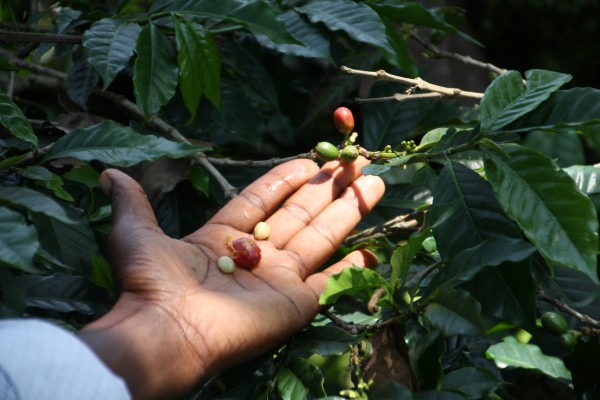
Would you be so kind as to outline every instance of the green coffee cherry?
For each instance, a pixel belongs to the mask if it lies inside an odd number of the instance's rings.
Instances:
[[[568,328],[568,325],[565,319],[559,314],[552,312],[547,312],[542,315],[541,320],[542,326],[547,330],[552,333],[556,335],[560,335],[565,334]]]
[[[567,350],[571,350],[575,348],[577,344],[577,337],[571,333],[568,332],[563,334],[559,337],[559,344],[563,349]]]
[[[330,161],[338,159],[339,155],[339,151],[336,146],[328,142],[319,142],[315,148],[317,155],[321,160],[326,161]]]
[[[346,145],[342,150],[340,154],[340,158],[342,162],[347,163],[351,163],[355,161],[358,157],[359,153],[358,147],[353,145]]]

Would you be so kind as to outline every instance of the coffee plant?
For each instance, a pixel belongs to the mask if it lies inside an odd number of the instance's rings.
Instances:
[[[449,6],[431,7],[403,0],[242,0],[72,1],[60,2],[8,0],[0,5],[0,126],[0,316],[45,318],[75,330],[109,310],[116,296],[106,254],[111,211],[109,201],[98,188],[98,173],[108,166],[123,169],[143,184],[162,228],[170,236],[181,237],[201,226],[219,207],[268,168],[295,157],[352,162],[360,155],[373,160],[362,173],[380,175],[388,185],[385,197],[327,264],[356,248],[368,248],[378,255],[381,264],[375,269],[350,268],[332,277],[320,299],[324,311],[305,330],[267,355],[225,372],[191,394],[189,398],[224,399],[350,398],[355,399],[513,399],[525,392],[536,398],[600,398],[597,362],[600,358],[600,294],[597,267],[599,241],[600,169],[593,164],[600,158],[600,89],[568,86],[571,75],[543,69],[507,70],[458,54],[441,51],[438,46],[449,38],[480,44],[461,29],[465,17],[462,9]],[[452,59],[464,73],[483,68],[490,77],[483,92],[439,85],[420,64],[420,55]]]

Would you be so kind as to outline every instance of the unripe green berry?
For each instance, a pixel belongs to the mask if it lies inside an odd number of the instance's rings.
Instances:
[[[338,159],[339,155],[339,151],[337,147],[332,144],[328,142],[319,142],[315,148],[317,155],[321,160],[326,161],[332,161]]]
[[[561,315],[554,312],[545,312],[541,318],[541,322],[543,327],[550,332],[556,335],[561,335],[565,333],[568,329],[568,325],[565,319]]]
[[[235,269],[235,264],[232,258],[228,256],[222,256],[218,258],[217,264],[220,270],[225,273],[232,273]]]
[[[359,153],[358,147],[353,145],[346,145],[342,150],[340,154],[340,159],[345,163],[351,163],[355,161],[358,157]]]
[[[559,344],[563,349],[567,350],[571,350],[575,348],[577,344],[577,337],[571,333],[568,332],[563,334],[559,337]]]

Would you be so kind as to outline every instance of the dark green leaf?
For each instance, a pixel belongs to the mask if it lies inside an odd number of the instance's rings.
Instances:
[[[311,354],[315,353],[323,356],[340,355],[348,351],[351,345],[355,344],[363,338],[359,335],[355,336],[349,334],[342,329],[334,326],[323,326],[319,327],[310,327],[294,338],[294,346],[300,350]]]
[[[466,397],[463,396],[456,393],[445,391],[436,391],[430,390],[432,391],[422,391],[414,394],[413,400],[466,400]]]
[[[481,312],[481,306],[468,292],[461,290],[456,290],[453,289],[440,292],[425,310],[425,315],[432,325],[448,336],[455,335],[474,335],[481,334],[483,330],[480,318]]]
[[[511,260],[512,255],[497,248],[492,257],[486,258],[482,253],[494,245],[506,243],[513,238],[517,238],[521,236],[519,229],[504,213],[493,194],[490,185],[478,174],[461,164],[451,162],[446,164],[439,176],[433,195],[433,205],[430,219],[440,255],[447,262],[447,266],[443,269],[443,277],[449,279],[466,274],[473,274],[479,269],[492,262],[497,265],[505,261]],[[446,283],[440,280],[439,285]],[[471,262],[465,265],[465,261]]]
[[[542,70],[530,70],[526,72],[527,83],[523,84],[519,72],[511,71],[495,79],[487,89],[481,102],[481,132],[492,132],[497,131],[536,108],[560,87],[571,79],[571,75]]]
[[[79,128],[58,140],[46,155],[43,161],[48,161],[61,158],[72,157],[84,161],[99,160],[107,164],[124,167],[135,165],[143,161],[152,161],[162,157],[167,157],[175,159],[185,157],[199,151],[206,151],[207,147],[193,146],[188,144],[172,142],[163,138],[147,135],[143,135],[128,127],[121,126],[110,120],[106,120],[99,124],[86,128]]]
[[[576,270],[558,266],[554,266],[552,275],[545,277],[543,284],[543,290],[549,295],[582,312],[586,312],[585,308],[589,306],[595,310],[589,310],[589,314],[600,314],[600,309],[593,303],[600,300],[600,288],[590,280],[588,276]]]
[[[111,269],[108,261],[101,257],[93,254],[92,261],[92,272],[91,277],[94,284],[105,289],[110,293],[114,293],[114,286],[113,282]]]
[[[33,144],[37,148],[38,144],[38,140],[28,119],[23,114],[19,108],[4,91],[0,90],[0,124],[6,128],[13,136]]]
[[[464,394],[474,399],[482,399],[494,392],[503,384],[493,373],[486,369],[473,367],[464,367],[450,372],[445,378],[443,385],[443,389]]]
[[[529,113],[516,121],[505,127],[505,130],[514,131],[527,131],[535,129],[553,129],[565,131],[582,131],[585,133],[588,127],[597,127],[600,122],[600,89],[590,88],[575,88],[567,90],[560,90],[556,92],[547,100],[538,106],[534,112]]]
[[[35,228],[27,223],[24,217],[18,213],[2,207],[0,209],[0,264],[25,271],[31,273],[36,273],[40,272],[33,266],[33,258],[39,246],[38,238]]]
[[[529,259],[518,263],[504,263],[497,267],[487,268],[482,271],[472,280],[463,286],[472,293],[482,306],[483,314],[492,316],[510,324],[521,327],[531,333],[536,332],[535,317],[537,302],[537,287],[531,273]]]
[[[571,178],[544,155],[533,150],[517,146],[504,146],[511,158],[506,159],[486,151],[485,164],[486,174],[500,203],[508,215],[517,222],[527,237],[545,257],[559,264],[587,273],[597,283],[596,267],[598,248],[598,221],[593,204],[587,196],[580,192]]]
[[[395,381],[390,381],[380,386],[376,386],[372,393],[369,393],[369,400],[388,400],[392,399],[397,400],[412,400],[413,396],[412,392],[405,386]]]
[[[417,2],[408,2],[400,4],[384,4],[370,3],[369,5],[380,14],[389,17],[395,21],[424,26],[450,32],[458,32],[458,29],[453,25],[447,22],[443,12],[435,8],[429,8]]]
[[[139,25],[125,21],[116,20],[111,18],[106,18],[94,23],[82,36],[82,43],[89,63],[96,69],[103,81],[103,90],[107,89],[118,73],[126,67],[133,54],[136,42],[141,29]]]
[[[544,355],[538,346],[531,344],[522,344],[512,337],[506,337],[503,342],[491,346],[486,352],[486,356],[495,361],[497,365],[505,367],[509,366],[537,370],[554,378],[571,379],[571,373],[565,366],[562,360],[556,357]]]
[[[220,88],[221,72],[221,57],[212,35],[201,25],[193,23],[186,19],[182,20],[176,19],[177,58],[179,69],[179,83],[184,102],[191,115],[191,120],[195,119],[197,108],[202,96],[205,96],[219,109],[221,94]]]
[[[134,92],[137,104],[143,112],[145,116],[149,116],[159,111],[161,107],[169,101],[176,91],[178,70],[175,61],[175,50],[166,36],[153,24],[149,23],[140,32],[135,48],[137,56],[133,69]]]
[[[554,160],[561,167],[568,167],[572,165],[584,164],[585,160],[584,147],[580,135],[574,132],[533,131],[527,137],[523,144],[525,146],[536,150],[545,154]]]
[[[41,192],[23,187],[0,187],[0,204],[4,204],[13,207],[30,211],[35,213],[39,213],[68,224],[73,224],[77,222],[66,214],[65,209],[53,199]]]
[[[75,312],[87,315],[96,315],[104,313],[108,310],[109,306],[107,297],[96,291],[85,277],[57,273],[49,276],[32,276],[23,275],[17,278],[18,285],[23,289],[25,296],[25,306],[64,313]]]
[[[382,18],[386,28],[386,32],[390,46],[395,50],[391,53],[387,52],[385,54],[386,58],[392,65],[396,65],[403,69],[404,72],[410,77],[417,77],[419,73],[418,68],[415,62],[409,52],[406,38],[399,33],[394,23],[387,18],[383,17]]]
[[[366,268],[348,268],[343,270],[339,273],[332,276],[328,279],[326,288],[321,295],[318,303],[322,305],[333,304],[341,296],[351,294],[371,288],[378,288],[383,287],[387,289],[389,285],[385,279],[380,274],[373,270]]]
[[[404,165],[409,162],[409,161],[418,154],[409,154],[407,155],[402,155],[391,159],[384,164],[370,164],[362,168],[362,173],[365,175],[381,175],[389,172],[392,168],[397,167]]]
[[[97,86],[99,79],[99,75],[95,68],[91,65],[85,57],[81,57],[74,62],[69,71],[67,79],[67,93],[70,99],[85,110],[87,109],[87,102],[89,97],[93,90]]]
[[[320,26],[311,23],[304,17],[293,9],[278,16],[278,19],[284,22],[288,31],[303,44],[277,44],[265,36],[261,36],[257,37],[258,41],[265,46],[276,50],[282,53],[303,57],[324,59],[333,64],[334,62],[330,52],[329,38]]]
[[[409,356],[412,364],[415,368],[415,372],[420,379],[422,385],[422,389],[437,389],[443,380],[444,373],[441,362],[442,357],[446,347],[444,340],[444,336],[438,331],[434,330],[423,335],[419,335],[415,343],[409,345]]]
[[[423,230],[422,232],[418,232],[410,236],[409,240],[404,244],[402,244],[395,249],[390,260],[390,264],[392,269],[390,281],[393,286],[403,286],[406,282],[408,270],[423,242],[427,238],[431,236],[431,230]]]
[[[222,0],[218,1],[210,0],[176,0],[165,10],[181,13],[188,13],[217,21],[229,21],[244,26],[251,32],[256,35],[264,35],[268,37],[276,43],[298,43],[287,31],[283,22],[278,19],[271,4],[263,0],[255,0],[250,2],[238,0]]]
[[[314,23],[324,23],[331,31],[343,31],[350,37],[359,42],[367,43],[391,53],[394,53],[394,49],[390,45],[387,39],[385,26],[376,12],[366,5],[348,0],[322,1],[316,0],[298,8],[297,11],[306,15]]]
[[[314,365],[309,360],[302,358],[296,358],[286,365],[303,384],[307,388],[309,389],[312,395],[316,398],[327,396],[323,386],[324,382],[324,378],[320,369]]]
[[[44,186],[51,191],[59,198],[66,201],[73,201],[73,197],[63,188],[63,182],[60,175],[54,174],[45,168],[40,166],[30,166],[23,169],[15,169],[20,175],[26,178],[38,181]]]
[[[289,369],[284,367],[277,374],[277,387],[280,395],[283,400],[288,400],[303,399],[307,398],[308,393],[308,389],[304,386],[301,380]]]

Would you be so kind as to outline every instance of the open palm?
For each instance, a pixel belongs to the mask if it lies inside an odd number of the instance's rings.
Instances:
[[[383,183],[378,177],[361,177],[360,170],[366,161],[361,159],[352,164],[327,163],[320,171],[312,161],[296,160],[277,167],[253,183],[224,207],[199,230],[179,241],[162,234],[143,191],[134,180],[115,170],[105,171],[100,184],[109,190],[113,199],[113,228],[109,243],[120,293],[119,300],[111,312],[83,330],[82,336],[115,371],[125,377],[133,394],[140,397],[159,397],[187,391],[200,379],[206,379],[227,367],[263,353],[302,329],[319,311],[318,299],[330,275],[354,264],[362,266],[376,262],[370,253],[362,251],[351,253],[340,262],[320,272],[316,273],[365,214],[369,212],[384,193]],[[230,254],[229,242],[240,237],[250,237],[254,226],[265,220],[273,229],[268,240],[256,241],[262,252],[261,262],[253,269],[238,268],[231,274],[222,273],[215,264],[219,256]],[[124,334],[133,350],[143,343],[133,360],[136,367],[154,371],[157,361],[148,351],[158,352],[160,364],[169,365],[174,373],[183,364],[186,368],[177,372],[177,380],[164,371],[160,377],[145,375],[142,389],[137,389],[136,379],[120,367],[113,350],[107,356],[102,334],[111,330],[121,339]]]

